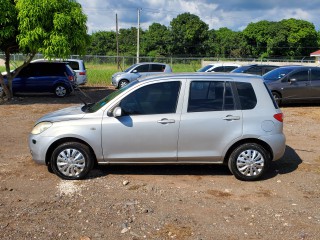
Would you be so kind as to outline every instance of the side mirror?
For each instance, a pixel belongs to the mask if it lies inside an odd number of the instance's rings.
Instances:
[[[137,73],[138,71],[137,70],[133,70],[132,73]]]
[[[114,109],[112,113],[113,117],[118,118],[116,117],[121,117],[122,115],[122,111],[121,107],[118,107],[114,108]]]
[[[291,84],[296,82],[297,80],[294,78],[290,79],[289,80],[290,85]]]

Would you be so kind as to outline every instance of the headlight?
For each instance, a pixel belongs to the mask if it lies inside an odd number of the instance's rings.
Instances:
[[[40,123],[36,125],[33,129],[31,133],[35,135],[39,134],[43,132],[52,126],[52,123],[50,122],[40,122]]]

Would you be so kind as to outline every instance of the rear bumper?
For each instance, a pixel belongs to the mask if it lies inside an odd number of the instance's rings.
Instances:
[[[260,139],[268,144],[271,148],[273,153],[273,161],[280,159],[284,154],[286,147],[285,141],[286,143],[285,135],[281,133],[277,134],[276,134],[268,136],[264,136],[260,138]]]

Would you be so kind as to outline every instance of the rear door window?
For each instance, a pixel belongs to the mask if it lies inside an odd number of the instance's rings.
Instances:
[[[165,68],[165,65],[161,64],[152,64],[150,65],[151,69],[150,67],[150,72],[163,72]]]
[[[235,109],[234,99],[230,82],[220,81],[192,81],[190,87],[189,97],[188,104],[188,112],[197,112],[216,111],[231,110]]]

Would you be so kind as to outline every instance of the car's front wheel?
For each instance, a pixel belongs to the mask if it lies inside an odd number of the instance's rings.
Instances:
[[[70,180],[76,180],[85,178],[86,176],[93,167],[94,163],[93,157],[90,151],[89,147],[81,143],[75,142],[68,142],[60,145],[54,150],[52,156],[50,164],[53,171],[58,176],[63,179]]]
[[[129,84],[129,81],[127,80],[121,80],[118,85],[118,87],[119,89]]]
[[[246,143],[237,147],[231,154],[228,161],[228,166],[230,170],[237,179],[246,181],[255,180],[261,177],[265,173],[269,166],[270,162],[270,158],[268,153],[261,145],[254,143]]]
[[[57,85],[56,85],[54,89],[54,92],[57,97],[65,97],[69,93],[67,89],[64,85],[59,85],[61,84]]]

